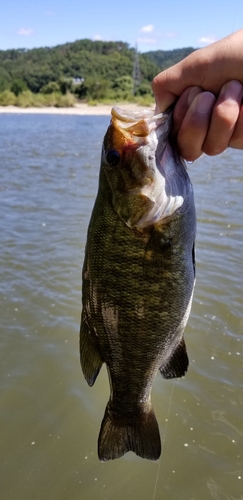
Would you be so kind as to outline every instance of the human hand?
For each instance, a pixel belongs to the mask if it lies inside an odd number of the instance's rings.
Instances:
[[[243,149],[243,108],[241,104],[243,93],[243,87],[240,82],[233,80],[225,84],[222,88],[217,99],[213,93],[204,91],[198,86],[190,87],[184,91],[175,106],[173,116],[173,127],[172,134],[177,137],[177,142],[181,156],[189,161],[193,161],[199,157],[203,152],[209,155],[216,155],[222,152],[229,146],[234,148]]]
[[[163,111],[178,99],[173,112],[174,123],[173,134],[177,136],[177,141],[180,153],[185,159],[192,161],[199,157],[204,152],[210,155],[219,154],[229,146],[243,150],[243,112],[241,104],[243,92],[243,57],[241,53],[241,49],[243,42],[243,29],[232,35],[203,49],[195,51],[182,61],[159,74],[153,81],[153,86],[156,102],[156,112]]]

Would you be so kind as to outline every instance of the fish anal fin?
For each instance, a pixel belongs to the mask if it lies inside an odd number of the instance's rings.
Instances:
[[[189,362],[185,343],[183,337],[181,341],[172,354],[169,360],[165,365],[160,367],[160,371],[162,375],[165,379],[169,379],[184,376],[188,370]]]
[[[119,416],[111,410],[109,402],[108,403],[101,426],[98,442],[98,456],[101,461],[113,460],[122,456],[127,452],[132,451],[142,458],[153,460],[158,460],[161,453],[161,444],[158,424],[152,407],[149,411],[139,413],[132,418],[127,418]]]
[[[93,385],[98,375],[103,362],[95,345],[94,344],[88,325],[85,319],[82,314],[80,333],[80,358],[82,370],[85,378],[90,387]]]

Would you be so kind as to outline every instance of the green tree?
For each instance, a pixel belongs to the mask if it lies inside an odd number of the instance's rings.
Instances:
[[[72,90],[75,95],[80,99],[84,99],[87,97],[88,93],[88,87],[86,82],[83,78],[83,80],[81,83],[73,85],[73,86]]]
[[[4,91],[5,90],[10,88],[11,82],[11,77],[9,73],[3,68],[0,65],[0,92]]]
[[[68,78],[62,77],[58,79],[59,88],[60,90],[63,95],[65,95],[72,90],[73,83],[72,82],[72,78]]]
[[[140,85],[136,90],[135,95],[140,96],[151,95],[151,96],[153,95],[151,85],[149,82],[143,81]]]
[[[114,84],[113,82],[112,88],[114,91],[114,97],[118,99],[126,99],[131,98],[132,94],[133,86],[133,80],[131,76],[126,75],[115,79]]]
[[[17,96],[25,90],[27,90],[27,86],[25,82],[22,80],[18,78],[17,78],[15,79],[14,79],[11,85],[10,90]]]
[[[60,87],[58,83],[54,81],[53,81],[46,84],[40,89],[41,93],[46,94],[50,94],[56,92],[60,92]]]
[[[91,77],[89,78],[88,78],[86,83],[87,87],[87,95],[90,99],[97,100],[103,99],[108,96],[109,92],[108,92],[110,84],[110,82],[102,78],[96,77]]]

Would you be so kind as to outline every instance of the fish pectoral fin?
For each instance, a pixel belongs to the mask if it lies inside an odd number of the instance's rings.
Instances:
[[[160,367],[160,371],[163,378],[168,379],[179,377],[181,377],[185,375],[187,371],[189,363],[185,342],[183,338],[172,354],[169,360],[165,365]]]
[[[92,339],[91,333],[85,318],[83,317],[84,315],[82,314],[81,324],[80,331],[80,358],[82,370],[85,378],[90,387],[93,385],[98,375],[103,362],[95,345]]]
[[[113,460],[122,456],[127,452],[132,451],[142,458],[153,460],[158,460],[161,453],[161,444],[158,424],[152,407],[148,411],[139,413],[132,418],[126,418],[126,416],[121,416],[111,410],[110,403],[108,403],[101,426],[98,442],[98,456],[101,461]]]

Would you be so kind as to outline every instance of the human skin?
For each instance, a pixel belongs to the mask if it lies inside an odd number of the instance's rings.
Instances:
[[[209,155],[216,155],[222,152],[228,147],[243,149],[243,108],[242,104],[243,90],[243,29],[203,49],[197,50],[175,65],[157,75],[152,82],[152,86],[156,102],[156,112],[162,112],[175,102],[173,117],[173,133],[177,138],[177,142],[181,156],[189,161],[195,161],[203,152]]]

